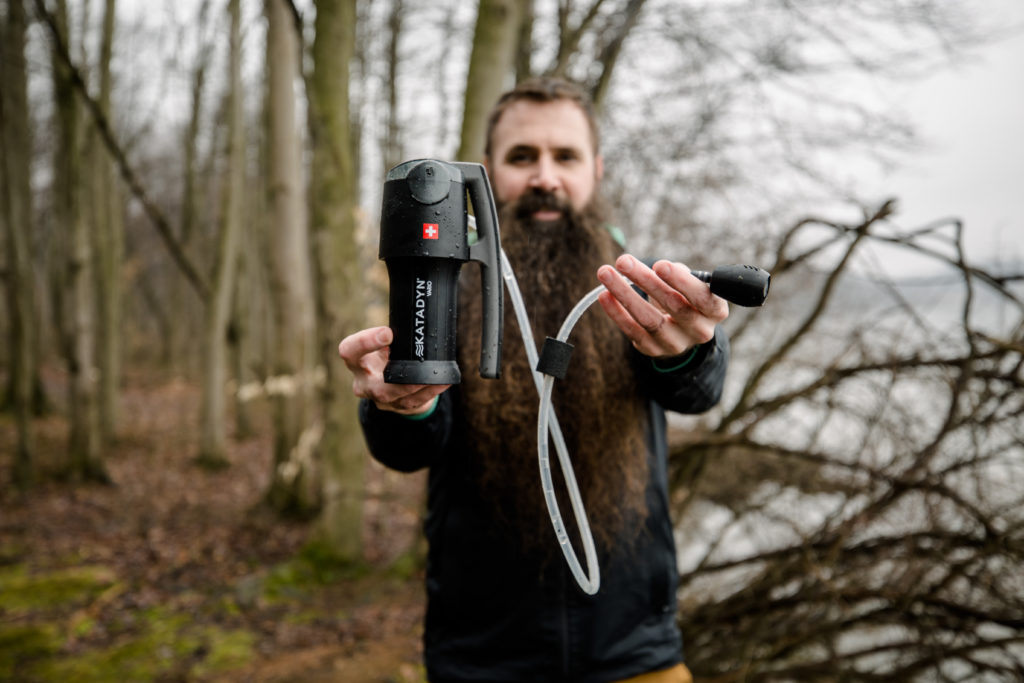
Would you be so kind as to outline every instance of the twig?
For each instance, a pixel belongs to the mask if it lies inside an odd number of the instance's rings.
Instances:
[[[54,42],[55,52],[69,71],[71,82],[86,104],[95,125],[105,145],[118,167],[121,176],[134,196],[140,203],[174,260],[203,302],[210,298],[207,284],[193,265],[176,239],[168,221],[148,195],[128,161],[123,150],[115,138],[107,119],[98,103],[89,93],[79,70],[71,58],[64,39],[53,15],[46,7],[44,0],[33,0],[40,18],[47,27]]]

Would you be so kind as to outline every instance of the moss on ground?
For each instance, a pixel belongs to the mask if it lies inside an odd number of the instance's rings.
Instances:
[[[103,640],[103,645],[83,645],[96,627],[96,620],[81,610],[116,585],[116,575],[104,567],[67,568],[46,572],[30,572],[22,565],[0,570],[0,681],[59,681],[71,683],[87,683],[120,680],[197,679],[244,666],[254,658],[255,636],[247,631],[194,623],[188,613],[161,607],[124,613],[124,631]]]
[[[242,627],[251,611],[263,612],[280,622],[300,629],[321,623],[342,623],[348,614],[407,583],[412,560],[403,560],[390,569],[371,571],[367,565],[340,562],[312,547],[286,561],[236,582],[232,591],[174,592],[173,599],[157,606],[142,607],[132,597],[138,588],[107,566],[92,565],[41,570],[21,563],[0,567],[0,681],[90,683],[113,681],[184,680],[241,680],[260,661],[259,632]],[[329,664],[377,672],[390,668],[394,675],[379,680],[422,681],[422,672],[391,652],[377,656],[361,656],[357,649],[347,664],[343,658]]]
[[[42,660],[55,655],[60,649],[63,639],[54,625],[46,624],[7,624],[0,622],[0,681],[11,681],[18,680],[17,673],[24,663]]]
[[[41,573],[29,572],[23,564],[0,569],[0,614],[11,615],[55,608],[65,608],[88,603],[116,582],[116,575],[110,569],[100,566],[71,567]]]

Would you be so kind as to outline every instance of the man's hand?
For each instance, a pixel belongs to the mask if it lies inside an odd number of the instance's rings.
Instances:
[[[357,397],[371,399],[379,409],[407,415],[419,415],[429,410],[435,398],[451,385],[421,385],[389,384],[384,382],[383,371],[389,359],[389,346],[393,340],[393,332],[387,327],[377,327],[363,330],[348,336],[339,343],[339,354],[353,375],[353,392]]]
[[[617,259],[615,268],[605,265],[598,269],[597,278],[608,289],[598,297],[605,311],[642,354],[655,358],[665,358],[679,355],[689,349],[712,340],[716,326],[728,317],[728,305],[726,301],[712,294],[708,286],[691,274],[687,266],[663,260],[656,262],[652,270],[631,255],[625,254]],[[650,297],[645,301],[621,275],[627,277]]]

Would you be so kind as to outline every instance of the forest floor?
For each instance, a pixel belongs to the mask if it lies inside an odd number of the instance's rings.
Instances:
[[[368,460],[364,530],[367,565],[357,568],[326,564],[304,552],[312,524],[282,521],[260,505],[271,471],[271,440],[267,406],[261,400],[251,404],[256,436],[230,440],[229,468],[213,472],[196,466],[199,389],[181,381],[158,382],[139,376],[128,380],[123,396],[120,434],[104,457],[112,485],[43,481],[27,494],[14,491],[9,478],[15,433],[10,415],[0,415],[0,681],[331,681],[416,683],[424,681],[421,640],[423,608],[422,572],[416,551],[423,478],[390,473]],[[53,471],[67,450],[67,420],[60,411],[36,421],[38,460],[43,474]],[[62,401],[62,376],[46,377],[53,402]]]

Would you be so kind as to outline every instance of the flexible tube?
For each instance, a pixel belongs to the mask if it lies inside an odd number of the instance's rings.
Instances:
[[[537,371],[538,352],[519,287],[510,263],[502,249],[501,256],[502,275],[511,299],[540,401],[537,432],[538,462],[545,501],[558,542],[572,575],[582,590],[589,595],[596,594],[600,587],[600,572],[595,545],[570,458],[551,401],[554,378]],[[566,486],[583,547],[587,568],[585,573],[567,534],[554,489],[549,452],[549,434],[554,442],[559,464]],[[565,319],[557,337],[558,341],[564,342],[583,313],[596,301],[604,286],[599,286],[580,300]]]

